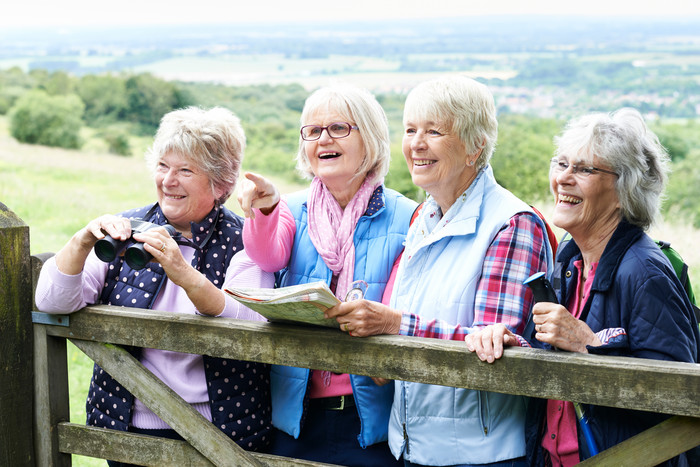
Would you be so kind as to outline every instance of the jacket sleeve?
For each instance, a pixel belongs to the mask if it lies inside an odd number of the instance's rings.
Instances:
[[[244,247],[248,255],[264,272],[276,272],[287,266],[291,254],[296,228],[295,219],[283,198],[271,213],[266,216],[259,210],[254,208],[255,218],[247,218],[244,223],[243,234]]]
[[[674,281],[658,270],[652,270],[646,275],[624,281],[618,291],[620,298],[621,327],[625,330],[626,338],[612,339],[605,345],[597,348],[588,348],[593,353],[611,353],[643,358],[689,362],[698,362],[698,328],[694,321],[692,311],[686,296]]]
[[[35,296],[35,300],[38,310],[49,313],[71,313],[91,304],[96,303],[99,298],[106,275],[107,263],[101,262],[92,251],[86,261],[82,272],[75,275],[67,275],[58,270],[54,256],[48,259],[42,267],[38,281]]]

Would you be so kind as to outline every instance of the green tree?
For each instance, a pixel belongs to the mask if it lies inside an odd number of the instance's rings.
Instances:
[[[110,153],[123,156],[130,156],[132,153],[132,149],[127,130],[124,127],[124,125],[112,125],[107,127],[106,127],[99,133],[108,145],[108,149]]]
[[[65,95],[75,93],[76,83],[76,79],[63,71],[56,71],[51,73],[44,85],[44,87],[48,94],[53,95]]]
[[[19,97],[34,86],[34,82],[32,78],[25,74],[21,68],[17,67],[13,67],[6,70],[0,70],[0,114],[5,115],[15,103]]]
[[[20,67],[15,66],[15,67],[0,71],[0,88],[9,87],[13,86],[28,89],[33,87],[32,80],[29,76],[26,75]]]
[[[79,133],[82,126],[82,114],[84,110],[84,104],[77,95],[51,96],[41,90],[32,90],[23,95],[9,112],[10,126],[11,135],[20,142],[68,148],[79,148],[81,144]]]
[[[664,205],[665,218],[674,222],[679,222],[678,216],[682,218],[680,224],[691,223],[697,228],[700,228],[700,149],[698,150],[689,152],[685,158],[673,164],[673,170],[670,177],[666,192],[667,199]]]
[[[386,186],[399,192],[410,198],[420,202],[425,199],[425,192],[419,187],[413,184],[411,175],[408,169],[402,150],[400,143],[394,143],[391,150],[392,156],[389,171],[385,178],[385,182]]]
[[[84,102],[86,107],[84,118],[89,125],[99,126],[112,123],[124,118],[128,107],[126,90],[125,79],[108,74],[109,75],[86,75],[82,77],[77,86],[77,92]]]
[[[549,181],[548,177],[550,160],[553,156],[554,148],[553,137],[561,131],[561,124],[554,119],[544,119],[519,115],[506,115],[499,118],[499,127],[498,144],[491,162],[495,176],[500,184],[528,203],[547,198],[549,191]]]
[[[688,120],[683,123],[671,123],[660,121],[651,126],[652,129],[668,152],[673,162],[678,162],[686,158],[693,149],[700,150],[700,129],[699,122],[695,120]]]
[[[130,121],[141,125],[147,134],[155,131],[163,115],[178,108],[185,107],[192,104],[191,98],[173,83],[162,80],[147,73],[133,76],[128,78],[125,83],[127,106],[126,118]]]

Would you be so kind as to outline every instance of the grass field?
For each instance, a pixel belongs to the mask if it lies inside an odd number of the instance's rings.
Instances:
[[[0,117],[0,201],[17,214],[30,227],[31,253],[57,252],[73,233],[101,214],[113,213],[154,202],[155,189],[142,157],[121,157],[93,151],[72,151],[20,144],[9,136],[5,119]],[[651,232],[652,237],[670,241],[689,263],[693,280],[696,285],[700,284],[700,250],[696,247],[700,242],[700,231],[681,223],[663,223]],[[73,345],[68,346],[71,422],[84,423],[85,417],[84,406],[93,363]],[[105,461],[86,457],[74,456],[73,466],[105,466]],[[284,194],[302,187],[277,180],[278,186]],[[547,215],[551,210],[549,200],[534,204]],[[239,212],[236,200],[232,199],[226,205]]]

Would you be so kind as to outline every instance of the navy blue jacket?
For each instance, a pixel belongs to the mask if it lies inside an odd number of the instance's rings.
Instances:
[[[213,423],[243,448],[249,450],[261,450],[269,444],[271,428],[271,408],[269,388],[269,365],[214,357],[203,355],[204,365]],[[243,249],[241,233],[243,225],[242,218],[223,206],[216,206],[199,225],[192,223],[193,241],[181,238],[175,240],[191,243],[196,250],[192,265],[220,288],[225,278],[226,269],[234,255]],[[142,271],[134,271],[123,260],[123,256],[118,256],[110,265],[100,299],[100,303],[150,309],[167,278],[162,267],[156,263],[151,263]],[[134,397],[107,373],[95,364],[86,405],[88,425],[127,431],[130,422]],[[167,222],[158,205],[153,205],[126,212],[121,215],[130,218],[141,218],[160,226]],[[142,348],[126,347],[128,351],[138,360]],[[227,245],[226,250],[213,245]]]
[[[600,259],[589,296],[582,311],[581,318],[594,332],[609,328],[622,328],[627,332],[599,347],[588,347],[588,353],[697,363],[700,340],[697,323],[692,306],[669,261],[654,242],[639,228],[623,220],[613,234]],[[598,449],[602,451],[627,439],[666,419],[667,415],[583,404],[591,425]],[[573,262],[582,258],[577,244],[572,240],[560,245],[551,279],[560,303],[567,303],[575,290],[579,275]],[[527,437],[529,464],[533,466],[548,465],[548,454],[541,448],[542,436],[545,431],[546,400],[533,399],[529,407]],[[581,461],[590,457],[580,429],[578,435]],[[670,461],[668,465],[687,465],[685,456]],[[533,346],[546,347],[530,335],[526,337]]]

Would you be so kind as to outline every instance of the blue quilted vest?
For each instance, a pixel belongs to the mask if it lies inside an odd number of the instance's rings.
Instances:
[[[381,299],[395,260],[403,250],[404,239],[417,204],[394,191],[380,186],[375,191],[363,216],[359,219],[354,233],[355,259],[354,279],[367,281],[368,287],[365,298],[376,301]],[[297,223],[293,249],[288,267],[279,273],[278,282],[281,287],[323,280],[330,286],[332,273],[314,247],[307,231],[307,190],[288,196],[287,202]],[[296,438],[300,435],[303,423],[304,407],[310,376],[310,369],[273,365],[271,372],[273,419],[274,426]],[[387,440],[388,419],[393,397],[393,382],[379,387],[368,376],[350,375],[356,406],[361,422],[361,431],[358,435],[358,442],[363,447]]]
[[[243,448],[249,450],[261,450],[270,444],[271,418],[269,383],[269,365],[258,363],[219,358],[203,355],[204,365],[213,423]],[[204,273],[209,280],[220,288],[224,281],[227,267],[235,254],[243,249],[241,233],[243,222],[241,218],[223,206],[216,206],[201,223],[192,224],[192,242],[182,237],[176,237],[177,241],[190,243],[196,251],[192,264],[194,268]],[[146,269],[134,271],[123,260],[123,256],[118,256],[109,266],[100,300],[103,304],[150,309],[166,279],[163,269],[158,263],[150,263]],[[134,396],[96,364],[86,404],[88,425],[127,431],[131,418]],[[142,218],[151,223],[162,225],[167,222],[158,204],[121,213],[123,217]],[[127,347],[128,351],[137,359],[141,356],[141,348]],[[211,246],[222,244],[230,246],[224,250]]]

